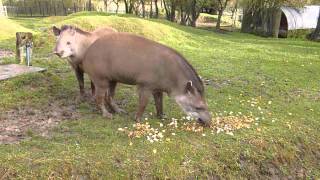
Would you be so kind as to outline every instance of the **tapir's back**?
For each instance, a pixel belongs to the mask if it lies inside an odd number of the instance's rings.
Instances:
[[[153,84],[159,88],[163,88],[163,86],[169,86],[185,76],[183,68],[181,65],[181,55],[172,49],[151,40],[138,36],[126,33],[112,33],[96,40],[88,50],[83,64],[86,71],[90,74],[129,84]]]

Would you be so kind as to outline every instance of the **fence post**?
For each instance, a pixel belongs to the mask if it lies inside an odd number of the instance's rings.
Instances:
[[[53,7],[54,5],[54,13],[56,17],[56,4],[54,3]]]
[[[32,17],[32,9],[33,8],[29,7],[30,16]]]
[[[38,0],[38,5],[40,16],[42,13],[41,6],[41,2],[39,1]]]
[[[45,1],[46,7],[47,15],[50,16],[49,12],[49,8],[47,0],[46,3]]]
[[[77,12],[75,3],[73,4],[74,6],[73,5],[74,10],[74,14],[75,13]]]
[[[45,14],[45,8],[42,6],[44,6],[43,2],[41,7],[42,9],[42,15],[44,18]]]

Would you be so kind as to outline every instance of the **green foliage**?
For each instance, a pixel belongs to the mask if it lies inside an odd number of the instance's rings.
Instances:
[[[307,35],[311,33],[312,33],[313,30],[311,29],[297,29],[299,30],[294,30],[288,31],[288,33],[287,37],[290,38],[295,38],[306,39]]]

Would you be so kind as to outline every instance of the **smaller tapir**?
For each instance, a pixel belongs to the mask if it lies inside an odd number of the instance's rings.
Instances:
[[[83,36],[75,33],[71,34],[67,31],[76,27],[65,25],[60,29],[54,26],[52,29],[54,34],[57,38],[57,44],[66,43],[66,45],[70,47],[70,51],[68,52],[59,51],[56,46],[53,51],[53,53],[63,58],[68,57],[68,61],[75,71],[76,76],[79,84],[80,93],[80,97],[83,98],[85,93],[84,88],[84,74],[83,70],[79,66],[79,62],[81,62],[85,53],[90,45],[98,38],[110,33],[115,33],[118,31],[110,27],[99,28],[91,32],[84,31],[80,29],[77,30],[86,36]],[[92,95],[94,95],[95,92],[93,83],[91,82]],[[111,86],[111,91],[114,92],[116,84]],[[119,111],[121,109],[115,109]]]

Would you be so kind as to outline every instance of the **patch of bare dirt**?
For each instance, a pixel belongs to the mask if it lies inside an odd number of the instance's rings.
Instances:
[[[16,54],[15,53],[9,50],[6,50],[0,49],[0,59],[7,57],[12,57]]]
[[[0,144],[5,144],[16,143],[31,136],[29,135],[34,133],[46,137],[50,135],[49,133],[52,128],[58,125],[61,121],[79,119],[79,114],[76,110],[76,104],[62,104],[58,102],[54,102],[46,105],[40,108],[36,109],[32,107],[22,107],[4,112],[0,113]]]
[[[246,78],[235,77],[231,79],[209,79],[203,78],[202,80],[206,86],[211,86],[216,89],[220,89],[225,87],[237,84],[243,86],[247,86],[249,84],[249,80],[245,79]]]

